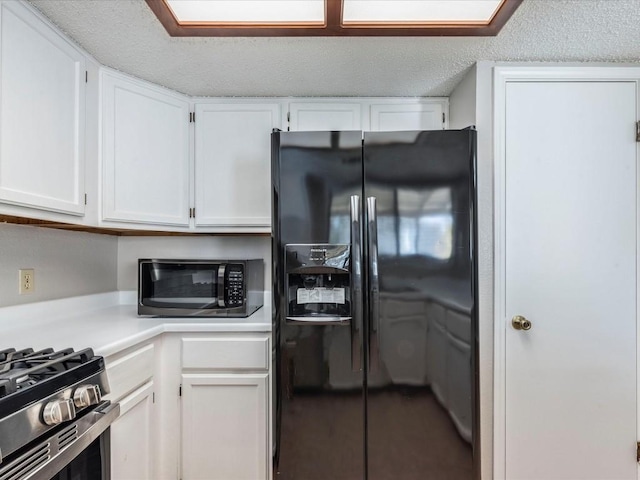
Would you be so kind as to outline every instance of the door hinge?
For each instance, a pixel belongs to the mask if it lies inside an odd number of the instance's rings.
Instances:
[[[85,193],[84,196],[84,205],[87,205],[87,193]]]
[[[88,83],[88,71],[85,71],[85,83]]]
[[[182,394],[182,385],[180,385],[179,388],[179,395],[181,398]]]
[[[190,112],[189,115],[189,123],[195,123],[195,112]]]
[[[640,121],[639,121],[637,122],[636,123],[636,142],[640,142]]]

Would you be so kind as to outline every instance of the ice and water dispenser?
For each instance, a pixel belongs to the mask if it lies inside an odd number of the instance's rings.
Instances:
[[[340,244],[287,244],[285,248],[286,285],[287,305],[286,319],[290,322],[305,322],[321,324],[336,323],[349,323],[351,319],[350,250],[350,245]]]

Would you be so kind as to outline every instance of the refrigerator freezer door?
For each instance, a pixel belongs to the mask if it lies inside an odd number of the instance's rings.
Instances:
[[[285,245],[301,244],[316,246],[341,244],[350,246],[351,296],[345,291],[345,298],[364,297],[362,261],[362,213],[360,205],[362,196],[362,132],[277,132],[273,138],[272,180],[273,186],[273,236],[275,324],[277,371],[277,402],[279,406],[275,420],[277,432],[275,466],[278,480],[359,480],[365,477],[364,393],[363,388],[362,353],[363,333],[361,300],[343,324],[322,324],[286,320],[288,294],[285,285]],[[312,294],[326,300],[332,295],[325,291],[303,293],[299,300],[313,302]],[[322,288],[331,288],[327,271],[318,271],[312,274],[325,275]],[[299,309],[310,314],[312,304],[303,304]],[[315,249],[314,258],[321,258],[322,247]],[[339,311],[341,297],[336,293],[335,298]],[[307,278],[309,289],[315,288]]]

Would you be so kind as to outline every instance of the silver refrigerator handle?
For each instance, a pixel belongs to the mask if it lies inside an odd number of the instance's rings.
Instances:
[[[351,239],[351,277],[352,282],[351,287],[351,305],[352,309],[351,332],[351,363],[353,372],[362,370],[363,344],[363,300],[362,245],[361,202],[360,196],[353,194],[350,198],[350,217]]]
[[[380,291],[378,263],[377,212],[376,201],[376,197],[367,197],[367,204],[368,251],[369,265],[369,322],[369,348],[368,365],[369,371],[378,371],[380,363],[380,300]]]

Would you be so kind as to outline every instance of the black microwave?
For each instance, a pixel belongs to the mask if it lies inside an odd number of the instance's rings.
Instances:
[[[184,260],[162,259],[138,259],[138,314],[158,316],[198,316],[247,317],[257,310],[263,305],[264,287],[264,263],[263,259],[241,260]]]

